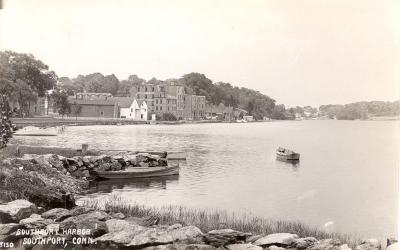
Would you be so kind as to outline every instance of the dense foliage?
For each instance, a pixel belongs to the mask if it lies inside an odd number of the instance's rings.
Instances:
[[[257,91],[245,88],[234,87],[229,83],[220,82],[214,83],[203,74],[197,73],[190,73],[185,75],[178,79],[168,79],[164,81],[153,78],[147,81],[135,75],[129,76],[127,80],[119,81],[114,75],[104,76],[100,73],[94,73],[86,76],[80,75],[74,79],[63,77],[59,78],[60,87],[66,91],[71,95],[75,93],[84,91],[91,92],[105,92],[120,96],[129,96],[131,88],[144,83],[151,84],[161,84],[171,82],[177,82],[183,85],[187,94],[192,94],[205,96],[208,103],[216,105],[223,104],[227,106],[242,108],[246,110],[257,119],[261,119],[265,116],[277,119],[288,119],[283,105],[275,109],[275,100]]]
[[[245,109],[246,110],[257,119],[261,119],[265,116],[281,119],[287,119],[284,113],[280,113],[281,109],[275,111],[275,100],[257,91],[245,88],[234,87],[229,83],[220,82],[214,83],[203,74],[197,73],[191,73],[185,75],[178,81],[185,86],[186,93],[206,96],[205,97],[208,102],[215,105],[222,103],[226,106]],[[284,106],[283,107],[283,112],[285,111]]]
[[[0,52],[0,94],[4,94],[8,96],[11,102],[18,102],[22,113],[29,113],[29,106],[31,102],[35,102],[38,96],[40,97],[45,95],[46,90],[52,89],[56,82],[57,78],[56,74],[52,71],[49,70],[48,66],[39,60],[35,59],[35,57],[29,54],[23,54],[10,51],[3,52]]]
[[[400,113],[400,101],[389,102],[377,101],[372,101],[368,102],[360,102],[352,103],[344,105],[323,105],[319,107],[320,116],[326,116],[330,118],[335,118],[343,120],[366,119],[372,116],[398,116]]]
[[[68,95],[66,92],[60,91],[54,91],[51,96],[52,100],[54,101],[54,105],[57,110],[58,113],[62,116],[67,115],[71,113],[71,105],[68,100]],[[79,110],[78,114],[80,112]]]
[[[9,140],[12,136],[12,133],[13,129],[12,124],[9,118],[10,118],[11,112],[8,101],[7,96],[3,95],[0,95],[0,148],[1,148],[5,147]]]

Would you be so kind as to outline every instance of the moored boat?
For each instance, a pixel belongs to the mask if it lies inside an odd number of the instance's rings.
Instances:
[[[299,160],[300,156],[300,154],[293,151],[285,148],[279,147],[276,152],[277,156],[278,159],[288,161],[295,161]]]
[[[168,166],[146,167],[130,167],[126,169],[118,171],[96,171],[97,175],[102,178],[111,179],[121,179],[136,178],[140,178],[159,177],[164,176],[179,175],[179,164],[169,164]]]

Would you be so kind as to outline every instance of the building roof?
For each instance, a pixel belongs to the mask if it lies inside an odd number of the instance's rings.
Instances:
[[[95,105],[110,106],[114,106],[116,102],[110,99],[96,99],[92,100],[88,99],[79,99],[75,97],[68,97],[68,101],[72,104],[76,103],[80,105]]]
[[[130,97],[114,97],[109,99],[115,102],[113,103],[117,103],[118,106],[122,108],[129,108],[135,99]]]
[[[69,97],[68,99],[71,104],[76,103],[80,105],[91,105],[108,106],[112,106],[117,105],[122,108],[126,108],[130,107],[132,103],[135,99],[134,98],[126,97],[115,97],[104,99],[93,99],[93,100],[82,98],[84,99],[80,99],[75,97]]]

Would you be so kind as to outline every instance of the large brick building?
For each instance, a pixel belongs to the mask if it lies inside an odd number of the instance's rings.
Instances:
[[[206,100],[205,96],[189,95],[184,95],[184,104],[185,102],[184,111],[184,115],[185,119],[194,120],[204,119],[205,117]]]
[[[204,96],[188,95],[185,94],[184,87],[175,82],[167,82],[169,83],[155,84],[143,84],[132,87],[130,93],[133,98],[146,101],[148,108],[150,114],[156,114],[160,116],[166,113],[171,113],[178,119],[205,119],[205,107],[206,101]]]

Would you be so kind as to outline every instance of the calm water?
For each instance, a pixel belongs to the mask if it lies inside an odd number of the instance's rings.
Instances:
[[[38,138],[17,138],[13,140],[25,144],[79,148],[82,143],[87,142],[92,149],[119,149],[186,151],[187,161],[182,165],[180,177],[146,180],[138,182],[101,182],[94,187],[89,197],[100,197],[118,194],[128,201],[152,205],[165,205],[174,204],[202,208],[219,208],[237,212],[249,213],[269,218],[297,220],[331,231],[351,233],[365,237],[384,237],[396,234],[399,149],[399,123],[394,121],[310,121],[292,122],[279,122],[236,124],[220,124],[156,125],[67,127],[65,133],[58,137]],[[289,147],[301,153],[301,160],[297,165],[276,161],[274,152],[278,146]],[[327,227],[323,226],[328,222],[334,223]]]

